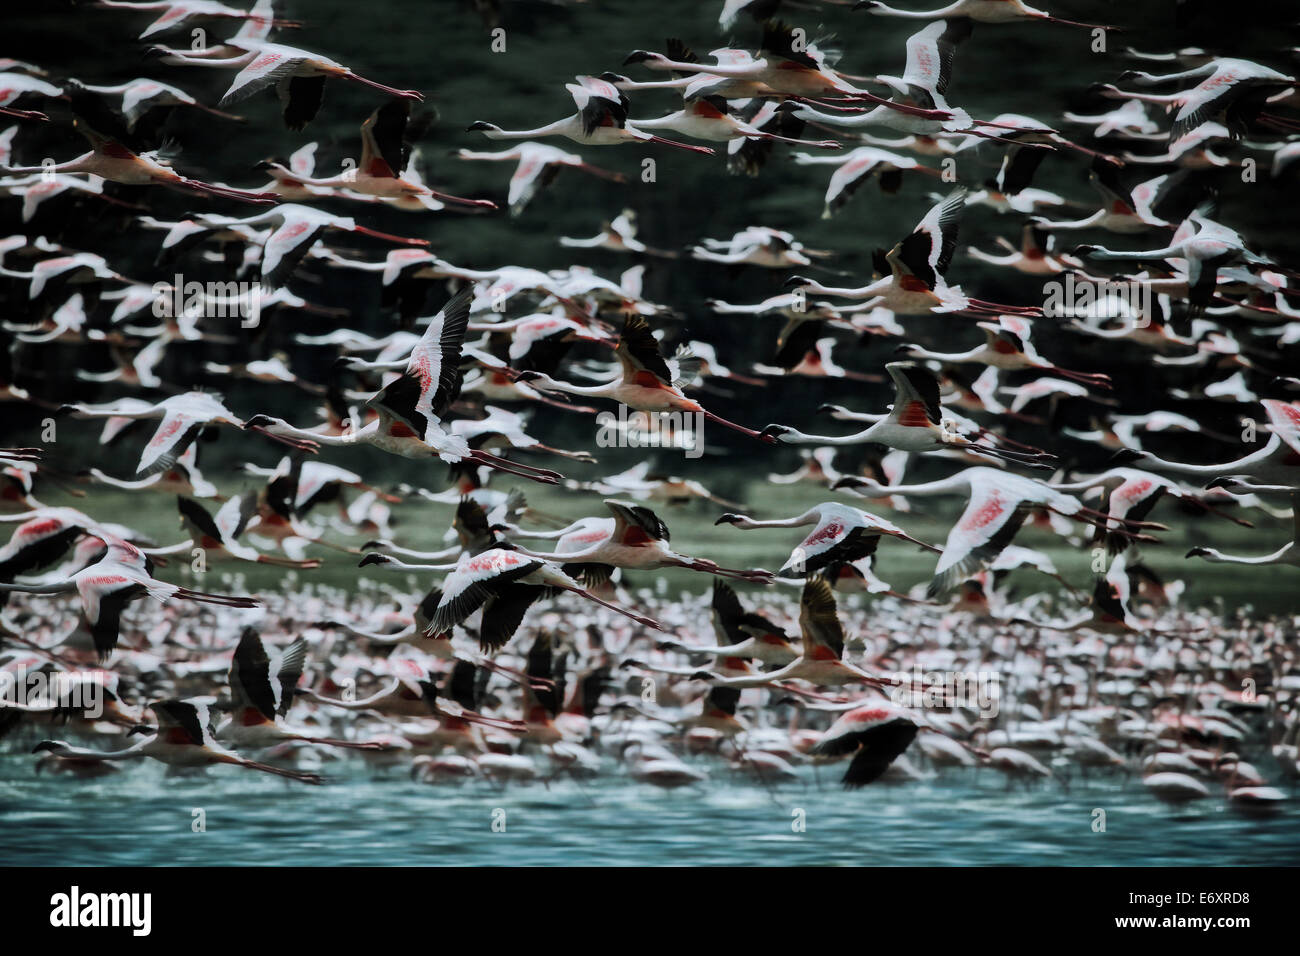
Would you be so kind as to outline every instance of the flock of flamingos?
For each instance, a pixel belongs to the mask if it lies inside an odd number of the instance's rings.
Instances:
[[[325,55],[290,45],[300,24],[260,0],[248,11],[209,0],[97,1],[140,46],[148,76],[114,85],[11,58],[0,62],[0,190],[24,226],[0,242],[6,313],[0,397],[10,421],[0,497],[8,538],[0,551],[0,734],[9,755],[32,751],[36,771],[95,779],[147,757],[180,772],[222,764],[327,786],[344,758],[450,786],[621,776],[658,788],[700,787],[735,774],[771,786],[829,772],[849,788],[989,772],[1051,788],[1089,774],[1125,782],[1139,799],[1287,814],[1300,768],[1300,654],[1295,615],[1226,620],[1203,562],[1258,565],[1261,590],[1300,583],[1300,271],[1235,230],[1206,178],[1253,156],[1261,203],[1296,181],[1300,98],[1283,49],[1272,66],[1201,49],[1128,50],[1109,24],[1076,23],[1012,0],[963,0],[929,11],[870,2],[733,0],[720,4],[718,33],[757,45],[695,53],[708,36],[674,38],[565,83],[574,108],[517,131],[492,123],[490,99],[467,129],[442,133],[465,163],[502,163],[497,195],[470,199],[436,189],[422,177],[423,93],[386,86]],[[793,163],[825,173],[824,215],[862,218],[906,184],[926,190],[911,232],[869,255],[871,274],[842,280],[788,230],[758,225],[678,251],[639,239],[635,214],[611,210],[596,237],[555,237],[577,260],[568,270],[459,266],[433,253],[426,240],[368,227],[377,209],[522,217],[544,189],[581,201],[585,176],[618,182],[635,177],[589,160],[608,146],[711,165],[716,176],[778,176]],[[1032,30],[1112,43],[1091,89],[1100,111],[975,116],[955,104],[964,44],[1008,45]],[[212,127],[249,119],[301,132],[348,95],[371,100],[357,164],[320,174],[315,142],[259,167],[263,185],[210,183],[161,149],[170,113],[204,110]],[[643,296],[645,271],[683,257],[756,278],[756,302],[709,301],[714,313],[690,320]],[[798,514],[757,512],[686,476],[699,441],[757,477],[773,487],[818,487],[821,503]],[[49,241],[36,226],[55,209],[74,217],[104,203],[123,219],[122,235],[158,257],[158,283],[129,275],[120,240],[90,250]],[[667,522],[717,525],[771,557],[768,568],[732,568],[674,548]],[[955,259],[977,276],[1059,280],[1070,293],[1057,303],[989,301],[945,279]],[[1143,558],[1172,531],[1195,525],[1203,542],[1231,530],[1236,553],[1199,545],[1186,554],[1198,593],[1162,579]],[[856,405],[825,404],[814,421],[778,422],[785,378],[855,382]],[[625,446],[653,427],[660,446],[627,471],[579,480],[562,473],[598,460],[597,421]],[[812,39],[821,24],[864,39],[888,17],[913,21],[905,51],[863,43],[839,63]],[[382,290],[382,314],[360,320],[314,296],[320,273]],[[200,436],[282,459],[213,481],[199,470]],[[157,541],[135,528],[124,500],[180,516],[180,541]],[[931,581],[903,592],[886,581],[891,554],[932,561]],[[1052,167],[1085,174],[1097,197],[1056,195],[1033,182]],[[909,519],[945,502],[961,509],[943,541],[912,532]],[[1093,554],[1093,582],[1069,581],[1038,546]],[[579,520],[563,521],[527,503],[535,484],[559,486]],[[233,77],[217,103],[184,92],[197,67]],[[360,564],[355,589],[312,584],[321,561]],[[551,424],[591,419],[588,448],[547,444]],[[89,143],[84,155],[43,155],[50,131],[70,126]],[[193,211],[174,221],[154,217],[157,187],[184,193]],[[442,550],[417,550],[402,533],[412,523],[447,531]],[[242,357],[188,368],[177,356],[196,342]],[[385,479],[391,455],[423,462],[421,485]],[[282,568],[283,580],[250,594],[238,567]],[[1119,380],[1140,368],[1156,404],[1135,405]],[[135,474],[111,474],[99,444],[127,448]],[[244,404],[269,394],[293,397],[289,419]],[[672,596],[658,569],[693,572],[697,587]],[[725,330],[744,326],[766,352],[757,365]],[[311,326],[268,347],[266,331],[300,316]],[[958,234],[972,206],[997,228]],[[609,279],[591,267],[623,255],[631,267]],[[177,288],[187,273],[231,280]],[[191,46],[192,28],[229,39]]]

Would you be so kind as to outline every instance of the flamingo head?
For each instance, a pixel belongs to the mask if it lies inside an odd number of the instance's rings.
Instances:
[[[1131,464],[1141,461],[1147,457],[1146,453],[1141,451],[1125,448],[1121,448],[1112,455],[1107,464],[1113,467]]]
[[[759,435],[760,439],[768,443],[777,443],[781,441],[781,436],[791,433],[791,429],[785,426],[776,424],[769,424],[760,431]]]
[[[643,50],[635,50],[626,57],[622,65],[631,65],[640,63],[655,62],[667,62],[667,58],[661,54]]]

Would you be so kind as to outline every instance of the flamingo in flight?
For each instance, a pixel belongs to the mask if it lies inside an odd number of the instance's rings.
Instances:
[[[128,129],[133,129],[140,118],[152,109],[177,105],[191,107],[220,118],[243,123],[243,118],[208,106],[176,87],[151,78],[138,78],[116,85],[101,85],[83,84],[86,89],[101,95],[121,97],[120,111],[125,119]]]
[[[792,645],[787,634],[760,613],[745,610],[734,590],[723,580],[715,579],[711,603],[711,622],[719,643],[711,646],[682,644],[662,640],[660,646],[690,654],[708,654],[724,660],[731,659],[756,660],[768,665],[783,666],[798,658],[800,650]]]
[[[854,9],[865,9],[874,15],[898,18],[931,20],[957,18],[967,18],[980,22],[997,24],[1026,20],[1035,20],[1093,29],[1114,30],[1114,26],[1084,23],[1061,18],[1031,7],[1019,0],[955,0],[947,6],[936,10],[924,11],[911,11],[893,7],[878,0],[859,0]]]
[[[231,764],[280,776],[310,784],[320,784],[324,781],[318,774],[281,768],[246,758],[221,746],[214,738],[211,731],[211,712],[208,704],[200,700],[169,699],[155,702],[150,705],[158,721],[157,731],[124,750],[104,752],[73,746],[60,740],[44,740],[37,744],[32,753],[47,752],[61,759],[109,761],[149,757],[173,767],[186,768],[199,768],[217,764]]]
[[[485,650],[496,650],[508,643],[530,605],[549,589],[571,592],[620,614],[646,627],[663,630],[663,626],[651,618],[637,614],[597,596],[562,571],[559,565],[543,558],[532,557],[514,550],[498,547],[484,551],[477,555],[463,554],[456,564],[447,566],[406,565],[411,569],[452,570],[443,583],[443,594],[429,626],[429,633],[443,633],[462,623],[481,606],[484,615],[479,630],[480,643]],[[374,563],[400,564],[389,560]]]
[[[966,296],[958,286],[948,286],[943,279],[955,252],[959,222],[966,203],[966,189],[959,186],[929,210],[912,233],[887,253],[877,251],[874,262],[878,271],[885,274],[878,280],[860,288],[830,287],[801,276],[792,276],[785,282],[786,288],[796,288],[816,294],[864,300],[867,306],[883,306],[898,315],[917,315],[965,311],[999,315],[1006,314],[1039,315],[1042,309],[993,303]]]
[[[565,84],[579,110],[574,115],[539,128],[521,131],[507,131],[484,121],[473,122],[466,130],[481,132],[489,139],[531,139],[552,136],[563,136],[584,145],[605,146],[634,142],[667,145],[690,151],[712,155],[713,149],[666,139],[641,130],[628,117],[626,96],[608,81],[589,76],[577,76],[577,83]]]
[[[949,533],[927,593],[930,598],[945,593],[970,576],[990,566],[1008,545],[1033,510],[1040,508],[1105,529],[1114,521],[1123,526],[1111,533],[1138,537],[1130,528],[1152,527],[1151,523],[1128,518],[1115,518],[1086,507],[1075,498],[1037,480],[986,467],[970,467],[948,478],[914,485],[882,485],[869,478],[847,477],[838,480],[834,487],[849,488],[868,497],[940,495],[961,492],[967,495],[966,506]]]
[[[978,443],[957,432],[950,421],[944,418],[937,375],[926,368],[914,362],[891,362],[885,366],[895,386],[895,400],[887,415],[862,431],[844,436],[826,436],[810,435],[784,425],[770,424],[761,433],[781,443],[808,445],[847,445],[874,442],[907,452],[931,452],[954,448],[971,453],[1050,470],[1053,457],[1045,454],[1022,452]]]
[[[250,10],[235,8],[213,0],[157,0],[153,2],[128,2],[124,0],[93,0],[94,7],[132,11],[159,13],[158,17],[143,30],[137,39],[145,39],[158,34],[214,20],[242,20],[266,27],[296,27],[302,25],[297,21],[274,17],[272,0],[261,0]]]
[[[853,755],[841,782],[845,789],[856,789],[878,780],[915,739],[919,726],[915,718],[903,709],[885,701],[865,703],[847,711],[834,722],[807,752],[812,757],[834,757]]]
[[[712,687],[742,688],[767,686],[791,680],[802,680],[817,686],[840,686],[857,683],[880,687],[898,684],[897,679],[874,676],[843,660],[844,634],[831,585],[824,577],[809,577],[805,584],[800,601],[799,623],[802,635],[802,652],[798,658],[782,667],[756,674],[733,677],[722,677],[706,671],[698,671],[693,675],[695,679],[708,681]]]
[[[570,167],[613,182],[626,182],[626,175],[586,163],[582,157],[543,143],[524,142],[514,147],[496,152],[487,152],[459,149],[455,155],[464,161],[518,162],[509,182],[507,201],[512,216],[518,216],[540,190],[550,184],[562,169]]]
[[[524,555],[562,563],[566,570],[574,564],[585,569],[591,565],[608,566],[601,577],[607,577],[611,568],[646,569],[677,567],[757,583],[768,583],[772,577],[771,573],[763,570],[740,570],[721,567],[711,560],[681,555],[668,548],[669,531],[665,523],[650,509],[632,502],[606,498],[603,503],[614,516],[613,526],[608,536],[576,551],[547,553],[533,552],[516,545],[515,550]]]
[[[342,64],[322,55],[248,36],[238,36],[225,42],[233,55],[223,57],[189,53],[160,46],[152,47],[146,54],[172,64],[218,68],[239,68],[238,72],[220,102],[222,107],[244,100],[269,87],[274,87],[283,105],[283,120],[290,130],[301,130],[316,117],[322,104],[326,79],[332,78],[357,83],[377,90],[391,97],[423,101],[423,94],[415,90],[400,90],[363,77]]]
[[[758,432],[717,416],[692,399],[687,398],[676,383],[675,360],[671,363],[665,360],[647,322],[640,315],[628,314],[615,351],[623,372],[618,379],[592,386],[584,386],[558,381],[543,372],[523,371],[516,374],[515,381],[529,383],[540,391],[560,392],[578,396],[605,398],[643,412],[685,412],[702,414],[706,420],[732,429],[752,437],[770,441]]]
[[[1121,80],[1129,80],[1147,86],[1186,80],[1200,79],[1199,84],[1189,90],[1169,95],[1133,93],[1110,88],[1104,92],[1133,101],[1156,103],[1178,108],[1169,135],[1171,144],[1207,123],[1221,121],[1232,137],[1239,138],[1247,132],[1249,119],[1257,119],[1264,125],[1286,132],[1300,130],[1300,124],[1260,111],[1271,97],[1293,86],[1297,79],[1257,63],[1237,58],[1217,58],[1193,68],[1173,74],[1156,75],[1140,71],[1128,71],[1121,75]]]
[[[146,595],[160,602],[177,599],[232,608],[249,609],[260,605],[256,599],[198,591],[156,580],[153,576],[153,561],[136,546],[102,530],[92,529],[91,533],[105,541],[106,549],[103,557],[62,581],[33,585],[0,582],[0,590],[37,594],[77,593],[99,657],[103,660],[113,653],[118,641],[121,615],[125,605]]]
[[[365,403],[379,414],[364,426],[334,435],[300,429],[272,416],[254,415],[244,426],[312,447],[371,445],[389,453],[411,458],[438,458],[449,463],[469,461],[544,483],[557,484],[561,476],[554,472],[514,462],[471,448],[467,440],[446,430],[442,421],[459,390],[461,353],[474,289],[469,285],[449,301],[431,321],[410,355],[403,373]]]
[[[287,714],[293,702],[306,660],[307,643],[300,635],[275,659],[270,658],[257,631],[250,627],[244,629],[234,652],[228,676],[231,696],[231,716],[216,728],[216,740],[243,748],[266,748],[289,742],[300,742],[349,749],[373,751],[388,749],[384,743],[320,737],[283,726],[276,719]]]
[[[1001,316],[997,322],[982,321],[976,324],[984,331],[986,340],[984,344],[966,352],[957,353],[935,352],[910,344],[899,346],[897,352],[909,357],[955,364],[977,363],[1004,371],[1036,370],[1049,372],[1083,384],[1108,389],[1112,389],[1110,377],[1102,373],[1088,373],[1057,367],[1036,353],[1029,338],[1030,322],[1019,317]]]
[[[407,246],[428,246],[428,240],[398,236],[360,225],[352,218],[333,215],[309,206],[293,203],[285,203],[263,213],[242,219],[224,216],[200,215],[185,224],[189,233],[249,228],[272,222],[276,225],[264,241],[261,259],[261,277],[264,290],[271,291],[282,286],[325,231],[331,229],[364,235]]]
[[[92,406],[75,404],[61,406],[59,411],[78,419],[136,419],[159,418],[161,422],[142,452],[137,469],[137,477],[145,477],[171,470],[185,451],[191,446],[205,426],[228,425],[259,432],[276,441],[302,451],[316,451],[316,444],[308,439],[276,434],[251,421],[245,421],[229,410],[216,396],[201,391],[193,391],[167,398],[153,404],[127,398],[104,405]]]
[[[294,177],[295,185],[331,189],[340,188],[363,195],[388,199],[413,200],[431,200],[487,209],[497,209],[496,204],[488,200],[466,199],[437,191],[402,176],[410,160],[412,149],[405,139],[410,117],[410,100],[395,99],[375,110],[362,125],[362,153],[358,166],[332,177],[322,178],[300,175]]]
[[[274,205],[280,198],[273,193],[249,191],[209,183],[183,176],[175,171],[154,153],[137,153],[125,144],[132,139],[121,118],[104,104],[100,97],[75,81],[69,81],[67,89],[74,116],[74,126],[91,144],[91,151],[69,161],[48,166],[22,167],[2,166],[0,171],[11,174],[41,173],[48,175],[63,173],[87,173],[109,181],[126,185],[159,185],[257,205]]]
[[[888,520],[854,507],[834,502],[828,502],[815,506],[792,518],[760,520],[732,513],[723,514],[715,521],[715,525],[729,524],[742,530],[802,527],[812,525],[813,529],[793,551],[778,573],[793,572],[797,574],[810,575],[833,564],[854,561],[873,553],[880,536],[884,535],[906,540],[926,550],[937,553],[938,549],[911,536]]]
[[[854,86],[827,66],[824,55],[814,44],[798,41],[790,25],[769,19],[764,25],[760,56],[756,59],[744,51],[723,50],[714,52],[716,64],[703,64],[689,60],[676,60],[655,52],[635,50],[624,61],[624,65],[641,64],[648,69],[700,75],[706,78],[721,78],[721,88],[686,89],[687,100],[705,92],[728,97],[760,95],[788,97],[803,100],[811,97],[834,96],[855,100],[866,100],[897,112],[930,120],[949,120],[954,115],[946,110],[927,109],[884,99]],[[749,90],[737,91],[729,81],[738,81],[748,86]]]
[[[1262,403],[1269,421],[1270,435],[1262,448],[1239,459],[1225,463],[1195,464],[1165,460],[1149,452],[1123,448],[1112,456],[1112,464],[1136,464],[1149,469],[1205,478],[1210,481],[1206,488],[1222,484],[1248,492],[1258,489],[1265,491],[1300,491],[1300,403],[1289,403],[1273,399],[1263,399]],[[1233,484],[1227,485],[1223,479],[1231,479]]]
[[[1189,550],[1185,557],[1200,557],[1209,562],[1218,563],[1250,565],[1262,565],[1287,564],[1300,567],[1300,492],[1294,492],[1291,497],[1293,524],[1292,539],[1277,550],[1269,554],[1252,556],[1226,554],[1216,549],[1205,546],[1196,546]]]

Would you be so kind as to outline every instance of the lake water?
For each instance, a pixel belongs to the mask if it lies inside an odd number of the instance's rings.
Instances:
[[[1270,819],[1248,819],[1227,808],[1221,795],[1175,811],[1149,798],[1136,778],[1073,779],[1067,792],[1058,784],[1007,789],[999,775],[956,772],[932,781],[841,791],[836,767],[801,770],[801,781],[769,790],[711,765],[712,780],[698,788],[666,793],[621,777],[611,763],[611,775],[580,784],[570,779],[495,789],[481,782],[441,787],[414,783],[402,772],[374,778],[359,764],[329,763],[331,784],[313,788],[222,767],[198,778],[167,777],[163,766],[146,762],[127,766],[111,779],[86,781],[35,775],[23,756],[0,756],[0,863],[35,865],[439,865],[975,865],[1300,865],[1300,801]],[[192,832],[195,807],[206,812],[206,832]],[[1094,809],[1106,810],[1106,832],[1093,831]],[[505,833],[492,830],[496,810],[504,810]],[[804,832],[794,833],[795,810],[803,810]]]

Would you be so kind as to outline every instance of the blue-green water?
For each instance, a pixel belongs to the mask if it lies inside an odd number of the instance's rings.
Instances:
[[[1172,810],[1149,798],[1136,778],[1074,779],[1068,791],[1055,784],[1008,790],[998,776],[955,773],[930,782],[873,786],[851,794],[838,789],[835,767],[820,770],[820,787],[809,769],[799,782],[768,789],[717,770],[704,787],[667,793],[614,776],[580,784],[566,780],[495,789],[484,783],[435,787],[411,782],[401,773],[379,778],[334,763],[332,784],[318,789],[223,769],[198,778],[166,777],[163,767],[147,764],[127,767],[113,778],[89,781],[34,776],[17,755],[0,760],[0,863],[29,865],[438,865],[1300,865],[1300,816],[1295,802],[1272,819],[1248,819],[1225,807],[1220,794],[1186,809]],[[206,812],[206,832],[192,832],[195,807]],[[1106,810],[1105,833],[1092,829],[1096,808]],[[505,833],[491,829],[496,809],[504,810]],[[793,832],[796,809],[804,810],[805,832]]]

